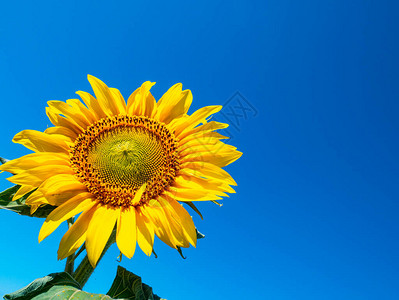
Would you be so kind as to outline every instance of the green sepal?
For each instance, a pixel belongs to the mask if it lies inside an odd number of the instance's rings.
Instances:
[[[142,282],[140,277],[118,265],[117,274],[110,289],[106,294],[114,298],[120,299],[121,298],[125,299],[138,300],[161,300],[161,298],[153,293],[152,288]]]
[[[196,231],[197,239],[201,239],[205,238],[205,235],[200,232],[196,229]]]
[[[10,160],[0,157],[0,163],[3,164],[4,164]]]
[[[21,215],[29,216],[32,217],[45,218],[57,207],[49,205],[45,205],[41,206],[31,215],[30,210],[30,206],[24,203],[28,197],[32,192],[29,193],[23,196],[19,199],[15,201],[11,201],[13,197],[20,187],[19,185],[14,185],[16,186],[11,187],[0,193],[0,209],[4,209],[16,212]]]

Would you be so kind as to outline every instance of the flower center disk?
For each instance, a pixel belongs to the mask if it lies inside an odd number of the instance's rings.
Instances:
[[[111,185],[138,188],[152,178],[165,162],[164,151],[162,145],[155,135],[139,127],[120,127],[113,130],[104,132],[92,143],[88,150],[88,161],[94,168],[103,182]]]
[[[99,201],[115,206],[132,206],[142,205],[162,193],[173,181],[179,169],[179,163],[177,151],[177,143],[174,136],[169,131],[164,124],[147,117],[135,116],[115,116],[102,119],[88,127],[76,140],[71,152],[71,164],[78,178]],[[136,192],[144,183],[147,187],[140,199],[134,199]]]

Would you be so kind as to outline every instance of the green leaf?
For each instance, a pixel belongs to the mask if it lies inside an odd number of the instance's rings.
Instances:
[[[28,299],[37,300],[53,300],[58,299],[73,300],[88,300],[86,299],[95,300],[112,300],[112,298],[106,295],[100,294],[89,293],[69,286],[54,286],[46,292],[35,297]]]
[[[106,295],[100,294],[95,294],[82,291],[79,283],[75,281],[71,275],[65,272],[60,273],[53,273],[41,278],[37,279],[27,286],[13,293],[4,296],[4,299],[9,300],[29,300],[27,299],[38,300],[63,299],[79,299],[83,300],[87,299],[100,300],[112,300],[112,298]]]
[[[140,277],[128,271],[122,267],[118,266],[117,275],[107,295],[90,293],[81,290],[79,283],[69,274],[65,272],[57,273],[53,273],[41,278],[35,280],[27,286],[13,293],[4,296],[4,300],[53,300],[57,299],[64,300],[101,300],[124,299],[147,300],[162,300],[161,298],[153,294],[152,288],[147,285],[142,283]]]
[[[161,300],[161,298],[153,293],[152,288],[142,282],[140,277],[128,271],[124,268],[118,265],[117,274],[111,287],[107,294],[108,295],[114,298],[118,298],[140,300]]]
[[[26,205],[25,202],[28,197],[32,192],[25,195],[16,201],[12,201],[13,196],[17,192],[20,187],[19,185],[14,185],[16,186],[11,187],[0,193],[0,209],[4,209],[16,212],[21,215],[29,216],[33,217],[46,218],[50,212],[56,208],[55,206],[47,205],[42,206],[37,209],[33,215],[30,214],[30,206]]]

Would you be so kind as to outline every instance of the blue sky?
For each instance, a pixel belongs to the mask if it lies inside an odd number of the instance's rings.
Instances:
[[[238,183],[237,193],[225,200],[222,208],[210,203],[199,203],[205,220],[194,217],[198,229],[207,236],[195,248],[185,249],[186,260],[181,259],[178,253],[158,240],[154,245],[159,258],[146,257],[139,249],[132,260],[123,259],[121,265],[139,275],[161,296],[168,299],[399,299],[399,258],[398,145],[399,80],[398,5],[393,1],[275,1],[71,1],[23,1],[3,3],[0,21],[0,85],[2,93],[0,155],[11,159],[29,153],[24,147],[11,143],[12,136],[24,129],[44,130],[50,123],[45,114],[46,101],[74,98],[77,90],[91,91],[86,75],[91,73],[117,89],[126,97],[145,80],[157,81],[153,89],[157,99],[174,83],[180,82],[194,93],[192,111],[205,105],[226,104],[218,119],[228,118],[236,125],[230,127],[231,143],[244,153],[241,159],[227,168]],[[62,270],[65,263],[56,261],[56,249],[67,226],[63,226],[41,244],[36,243],[42,220],[19,216],[7,211],[0,211],[0,294],[11,292],[46,274]],[[89,292],[106,292],[116,272],[118,251],[115,245],[106,255],[86,287]],[[0,188],[8,188],[7,174],[0,174]]]

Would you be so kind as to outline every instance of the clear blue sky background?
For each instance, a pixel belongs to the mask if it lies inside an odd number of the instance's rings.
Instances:
[[[45,114],[46,100],[75,98],[75,90],[91,91],[86,74],[98,76],[110,86],[119,88],[125,98],[145,80],[157,81],[153,94],[158,98],[174,83],[181,82],[194,93],[193,110],[205,105],[225,104],[237,90],[242,94],[241,103],[249,110],[246,115],[230,101],[220,115],[221,120],[232,108],[239,117],[237,127],[230,127],[231,140],[244,154],[240,160],[227,168],[238,182],[237,193],[225,201],[222,209],[211,203],[199,204],[205,220],[194,216],[197,226],[207,237],[185,252],[186,260],[158,240],[154,245],[159,257],[146,257],[139,249],[132,260],[123,259],[121,265],[141,276],[161,297],[174,299],[399,299],[399,200],[398,180],[399,78],[399,8],[395,1],[323,1],[266,0],[252,1],[63,1],[8,1],[2,3],[0,23],[0,86],[1,90],[0,157],[15,158],[30,152],[24,148],[11,142],[13,135],[24,129],[44,130],[50,123]],[[19,216],[7,211],[0,211],[0,294],[11,292],[46,274],[62,270],[65,263],[56,261],[56,251],[66,225],[39,245],[36,240],[43,220]],[[114,246],[107,254],[85,288],[92,292],[106,292],[116,272],[118,251]],[[10,185],[1,173],[0,186],[3,190]]]

